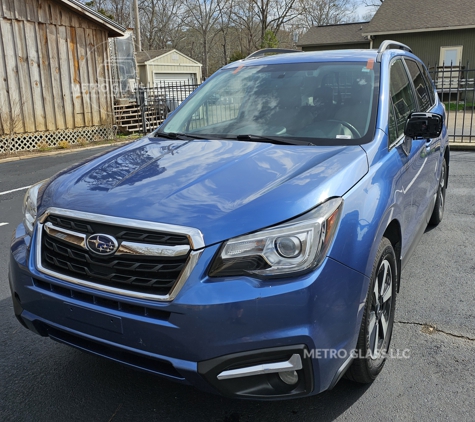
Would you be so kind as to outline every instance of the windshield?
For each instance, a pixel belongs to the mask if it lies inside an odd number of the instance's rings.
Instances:
[[[247,136],[260,137],[267,137],[284,140],[299,139],[318,144],[324,143],[337,145],[367,142],[373,138],[378,90],[379,68],[372,62],[301,63],[245,66],[221,70],[199,89],[194,94],[159,130],[156,134],[187,134],[202,137],[232,139],[243,139]]]

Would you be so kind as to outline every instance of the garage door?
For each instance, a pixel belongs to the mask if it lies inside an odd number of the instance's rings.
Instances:
[[[165,83],[175,83],[180,82],[191,83],[195,83],[195,74],[189,73],[154,73],[154,85],[157,86],[162,85]]]

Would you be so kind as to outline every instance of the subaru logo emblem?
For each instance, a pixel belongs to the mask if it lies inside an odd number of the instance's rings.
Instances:
[[[87,248],[91,251],[97,254],[104,255],[110,255],[116,252],[118,248],[118,244],[117,240],[113,237],[108,235],[102,234],[95,234],[90,236],[87,240]]]

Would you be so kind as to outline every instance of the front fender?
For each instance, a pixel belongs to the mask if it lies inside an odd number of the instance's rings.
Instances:
[[[395,199],[394,193],[401,170],[395,153],[386,150],[385,154],[380,154],[377,161],[373,162],[367,175],[344,196],[344,206],[340,225],[334,242],[334,246],[329,253],[332,258],[369,277],[371,276],[374,261],[378,247],[385,232],[391,222],[396,221],[399,226],[402,216],[402,211]]]

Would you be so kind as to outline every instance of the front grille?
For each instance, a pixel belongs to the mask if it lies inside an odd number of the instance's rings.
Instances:
[[[101,256],[93,253],[83,247],[49,234],[43,226],[41,244],[41,263],[44,268],[57,274],[82,280],[87,282],[128,291],[163,296],[169,294],[187,263],[189,254],[176,257],[161,256],[133,255],[123,255]],[[185,235],[161,233],[134,228],[116,226],[90,221],[77,220],[50,215],[44,223],[50,223],[57,227],[88,236],[97,233],[106,234],[115,237],[119,245],[125,241],[132,241],[136,243],[172,246],[181,245],[189,245],[188,239]]]

